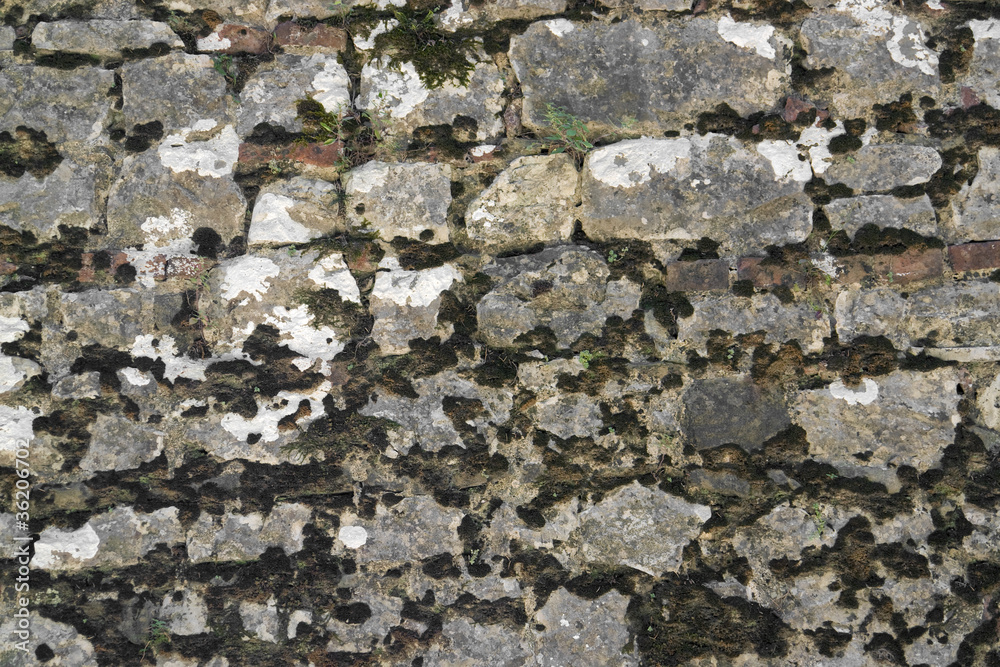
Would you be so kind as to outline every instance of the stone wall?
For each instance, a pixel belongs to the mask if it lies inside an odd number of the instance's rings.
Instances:
[[[1000,665],[1000,636],[1000,20],[992,3],[838,0],[454,0],[446,6],[423,0],[149,0],[2,0],[0,41],[0,545],[2,665],[266,665]],[[31,636],[18,646],[16,610],[28,608]],[[16,506],[24,469],[31,490],[28,510]],[[20,545],[31,543],[31,566],[19,574]]]

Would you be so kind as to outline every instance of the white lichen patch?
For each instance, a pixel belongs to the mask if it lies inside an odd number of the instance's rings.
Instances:
[[[222,37],[218,32],[213,32],[206,37],[197,39],[197,49],[200,51],[224,51],[228,49],[232,46],[232,42],[227,38]]]
[[[462,275],[454,266],[449,265],[417,271],[402,270],[397,258],[385,258],[379,265],[380,270],[377,274],[371,297],[409,307],[429,307],[440,295],[443,291],[448,289],[457,281],[462,280]]]
[[[245,294],[259,302],[270,286],[269,278],[279,275],[280,269],[273,261],[265,257],[243,256],[233,260],[224,267],[222,286],[222,295],[226,300],[231,301]],[[241,305],[250,303],[247,297]]]
[[[310,405],[311,415],[297,422],[304,427],[325,413],[322,400],[333,386],[325,380],[316,390],[309,394],[302,394],[285,391],[279,392],[275,398],[264,401],[258,399],[258,412],[251,420],[234,413],[228,413],[221,418],[221,426],[239,442],[244,444],[250,434],[259,434],[262,442],[274,442],[281,436],[277,425],[281,419],[298,411],[300,402],[306,400]]]
[[[322,287],[336,290],[342,299],[359,304],[361,303],[360,292],[357,283],[340,254],[330,254],[320,259],[307,275],[313,282]]]
[[[28,445],[34,436],[32,426],[34,419],[38,416],[26,407],[22,406],[13,407],[0,405],[0,451],[13,452]]]
[[[808,160],[804,160],[793,142],[786,140],[763,140],[757,144],[757,151],[770,161],[776,180],[782,181],[793,180],[799,182],[807,182],[812,179],[812,170]]]
[[[132,357],[146,357],[155,360],[161,358],[165,365],[164,377],[172,382],[178,377],[183,377],[195,380],[205,380],[205,370],[208,364],[205,360],[195,360],[179,355],[174,338],[168,335],[139,335],[132,347]]]
[[[368,538],[368,534],[365,528],[358,526],[342,526],[339,531],[338,536],[339,540],[343,543],[345,547],[352,549],[357,549],[365,545]]]
[[[812,171],[818,176],[824,173],[830,165],[832,155],[828,148],[831,140],[835,137],[847,133],[841,121],[836,121],[836,127],[831,130],[815,125],[809,127],[802,131],[797,146],[808,150]]]
[[[886,4],[881,0],[839,0],[836,5],[836,9],[850,14],[854,19],[860,23],[865,32],[874,35],[882,35],[888,32],[892,25],[893,14],[886,9]]]
[[[549,29],[551,33],[557,37],[562,37],[571,32],[575,29],[574,23],[566,19],[555,19],[551,20],[545,21],[545,26]]]
[[[18,317],[8,317],[0,315],[0,343],[12,342],[21,338],[30,328],[27,321]]]
[[[315,318],[309,311],[307,305],[300,305],[291,309],[278,305],[272,310],[273,314],[265,317],[264,324],[275,326],[281,335],[280,341],[304,357],[293,361],[294,365],[305,372],[317,359],[329,362],[344,349],[345,343],[337,338],[341,335],[333,328],[326,326],[316,328],[311,324]]]
[[[391,67],[387,58],[383,58],[378,61],[365,65],[362,72],[362,80],[370,80],[373,90],[379,91],[380,98],[370,100],[369,106],[381,105],[383,110],[396,119],[404,118],[425,102],[429,95],[429,90],[422,82],[414,65],[408,61],[395,69]]]
[[[129,384],[137,387],[149,385],[152,380],[149,373],[140,371],[137,369],[128,367],[120,370],[119,372]]]
[[[324,67],[314,77],[311,85],[314,92],[311,97],[321,104],[327,113],[332,113],[350,106],[350,96],[349,92],[350,80],[346,70],[335,59],[319,54],[313,55],[305,64],[307,67],[322,62]]]
[[[384,186],[389,176],[391,164],[378,161],[370,161],[360,167],[350,172],[350,193],[370,193],[373,188]]]
[[[366,38],[359,35],[353,35],[353,42],[356,49],[363,51],[368,51],[374,49],[376,36],[392,31],[400,24],[396,19],[389,19],[387,20],[379,21],[370,32]]]
[[[50,528],[43,530],[38,541],[34,543],[35,554],[31,562],[32,567],[44,569],[54,569],[72,562],[88,560],[97,555],[100,544],[100,538],[89,522],[82,527],[74,531],[66,531],[56,528]]]
[[[272,243],[304,243],[320,236],[319,232],[311,229],[292,219],[288,210],[297,204],[295,200],[287,196],[271,193],[265,193],[256,202],[254,206],[248,238],[249,244]]]
[[[834,381],[829,387],[830,394],[834,397],[843,399],[850,405],[868,405],[875,401],[878,397],[879,391],[878,386],[875,381],[866,377],[863,381],[864,388],[857,390],[849,388],[840,380]]]
[[[938,56],[925,45],[923,32],[919,25],[904,17],[894,17],[892,27],[892,34],[886,45],[893,60],[905,67],[918,69],[923,73],[929,75],[935,75],[937,70]]]
[[[972,32],[974,39],[977,43],[983,40],[990,39],[995,39],[1000,40],[1000,19],[992,18],[985,20],[972,20],[967,23]]]
[[[192,171],[203,177],[221,178],[232,174],[233,168],[238,159],[240,140],[233,125],[225,125],[220,132],[207,140],[189,141],[190,133],[206,131],[202,124],[207,123],[210,129],[215,127],[215,121],[200,121],[191,129],[168,135],[162,142],[157,150],[162,164],[176,173]]]
[[[474,147],[470,150],[470,154],[474,157],[483,157],[490,154],[494,152],[496,148],[496,145],[490,144],[482,144]]]
[[[772,25],[763,25],[759,26],[744,22],[737,22],[728,15],[720,18],[718,24],[718,34],[726,41],[734,44],[742,48],[753,49],[761,56],[770,59],[775,58],[776,52],[769,40],[774,33],[775,29]]]
[[[653,171],[663,174],[671,172],[680,160],[689,160],[692,147],[692,139],[686,138],[656,139],[645,137],[640,139],[624,141],[593,151],[588,158],[588,169],[593,178],[612,187],[630,188],[647,182],[651,179]]]

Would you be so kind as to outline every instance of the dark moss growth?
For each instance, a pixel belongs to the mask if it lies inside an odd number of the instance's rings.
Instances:
[[[474,52],[474,42],[469,38],[458,34],[442,31],[435,22],[435,10],[422,11],[411,8],[404,8],[393,13],[398,25],[392,30],[375,37],[375,52],[377,56],[388,55],[391,66],[400,67],[405,63],[411,63],[417,71],[423,84],[431,89],[438,88],[451,81],[461,86],[467,86],[475,64],[469,58]]]
[[[777,285],[771,289],[771,293],[777,297],[782,304],[789,304],[794,302],[794,296],[790,288],[784,285]]]
[[[51,174],[62,161],[62,157],[56,149],[55,144],[47,141],[46,133],[18,125],[13,136],[8,131],[0,132],[0,173],[17,179],[27,172],[39,180]]]
[[[839,135],[830,140],[829,145],[829,149],[832,154],[841,154],[851,152],[857,150],[862,147],[862,142],[860,138],[847,134]]]
[[[775,25],[786,27],[798,24],[810,11],[810,6],[801,0],[794,0],[790,3],[786,0],[756,0],[750,3],[728,2],[719,3],[719,9],[725,8],[731,11],[733,17],[740,21],[763,20]]]
[[[704,112],[699,114],[697,122],[697,131],[703,135],[710,132],[731,135],[743,140],[756,141],[767,139],[774,139],[793,140],[798,139],[799,131],[793,123],[788,123],[779,115],[760,112],[752,114],[746,118],[742,117],[726,103],[722,103],[711,112]]]
[[[822,206],[830,203],[833,199],[849,197],[853,195],[853,190],[844,184],[836,184],[828,185],[823,179],[815,177],[805,185],[805,192],[811,199],[815,205]]]
[[[875,103],[873,110],[876,121],[876,127],[879,131],[898,132],[912,132],[918,119],[912,108],[912,94],[906,93],[900,97],[898,101],[888,103],[883,105]]]
[[[462,159],[472,147],[477,146],[475,128],[476,121],[469,119],[472,123],[471,133],[467,129],[463,132],[460,125],[441,125],[421,126],[413,131],[412,140],[407,147],[408,154],[418,154],[433,151],[437,155],[453,159]]]
[[[738,280],[734,282],[731,289],[733,294],[740,297],[748,298],[753,296],[755,292],[753,280]]]
[[[873,377],[890,373],[899,366],[899,356],[891,341],[883,336],[872,337],[862,334],[846,345],[830,342],[824,349],[823,355],[829,369],[840,374],[848,384],[855,384],[865,377]]]
[[[12,292],[30,289],[39,284],[57,283],[69,286],[76,283],[82,264],[81,256],[85,249],[89,234],[86,229],[60,225],[58,238],[40,243],[30,231],[19,232],[6,227],[0,227],[0,252],[5,256],[7,261],[17,266],[17,280],[9,280],[2,287],[3,292]]]
[[[718,259],[719,257],[717,250],[721,244],[707,237],[703,237],[697,241],[695,248],[684,248],[678,258],[678,261],[695,261],[705,259]]]
[[[723,599],[707,588],[669,574],[667,579],[652,586],[651,594],[633,595],[626,614],[636,638],[636,645],[646,664],[668,666],[685,664],[696,657],[708,655],[732,658],[752,650],[763,658],[779,658],[787,653],[791,630],[772,611],[757,604],[733,597]]]
[[[899,255],[910,249],[925,249],[944,248],[944,242],[934,237],[926,237],[907,229],[900,229],[893,227],[879,228],[875,223],[868,223],[859,229],[851,243],[849,251],[840,246],[831,249],[831,253],[836,249],[840,254],[855,253],[868,255],[881,254]]]
[[[803,91],[826,82],[836,72],[834,67],[825,67],[814,69],[807,68],[805,64],[808,55],[801,43],[795,42],[793,49],[791,63],[792,67],[791,82],[792,88],[797,91]]]
[[[35,62],[37,66],[48,67],[64,70],[70,70],[85,66],[96,66],[100,64],[100,59],[95,56],[87,54],[77,54],[61,53],[59,54],[44,55],[36,57]]]
[[[973,56],[975,45],[975,41],[971,28],[962,25],[943,38],[933,38],[927,41],[929,48],[938,49],[942,46],[946,47],[940,51],[938,69],[942,83],[954,83],[957,76],[965,74]]]
[[[644,284],[639,306],[644,310],[651,310],[658,323],[665,327],[671,336],[676,337],[678,333],[677,322],[679,318],[686,318],[694,315],[694,309],[690,302],[682,292],[670,292],[661,284]]]
[[[966,149],[974,151],[983,146],[1000,146],[1000,111],[983,102],[966,110],[959,108],[946,110],[938,109],[928,111],[924,116],[933,137],[945,139],[961,136],[965,139]]]
[[[844,128],[848,135],[852,137],[861,137],[865,131],[867,126],[866,121],[862,118],[856,118],[854,119],[849,119],[844,121]]]
[[[483,362],[473,370],[473,374],[477,383],[496,388],[512,385],[517,379],[518,364],[513,355],[505,351],[492,348],[483,348]]]
[[[163,137],[163,127],[161,121],[153,121],[145,124],[138,124],[133,127],[131,135],[126,139],[125,146],[126,150],[133,152],[142,152],[148,149],[153,141],[157,141]]]
[[[396,251],[401,267],[405,270],[420,270],[440,266],[459,257],[460,253],[452,243],[447,243],[431,245],[398,237],[390,243]]]

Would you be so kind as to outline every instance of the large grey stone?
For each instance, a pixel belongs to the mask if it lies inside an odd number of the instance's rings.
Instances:
[[[462,140],[486,141],[500,136],[503,132],[503,121],[498,117],[503,108],[502,94],[504,89],[504,82],[497,67],[491,62],[478,62],[471,74],[468,86],[460,86],[451,79],[439,88],[429,89],[421,80],[414,66],[407,62],[397,68],[391,67],[387,57],[366,64],[362,70],[360,92],[356,103],[359,108],[384,117],[392,134],[404,137],[418,127],[443,124],[452,125],[459,115],[474,122],[474,129],[468,128]]]
[[[238,150],[238,140],[231,126],[216,129],[208,140],[187,141],[195,132],[170,135],[160,147],[124,160],[121,175],[110,190],[107,215],[109,241],[119,247],[145,245],[161,248],[156,254],[170,253],[163,250],[168,244],[189,241],[192,233],[203,226],[213,229],[226,244],[243,233],[246,200],[231,176]],[[179,246],[171,251],[183,253],[186,249]]]
[[[866,191],[885,191],[896,187],[926,183],[941,166],[942,160],[937,151],[929,147],[894,144],[870,144],[847,156],[840,156],[827,168],[824,178],[829,183],[842,183],[855,190]]]
[[[635,651],[628,652],[626,648],[630,635],[624,618],[629,599],[614,589],[594,600],[584,600],[561,588],[550,595],[545,605],[535,613],[534,640],[535,665],[547,667],[561,667],[567,665],[612,665],[624,667],[632,667],[640,662]]]
[[[429,496],[417,496],[404,499],[391,507],[380,506],[372,520],[350,517],[345,525],[361,526],[366,529],[367,539],[363,545],[351,551],[352,557],[362,562],[384,561],[389,562],[410,562],[427,558],[443,553],[460,554],[463,548],[457,530],[465,514],[458,509],[442,507]],[[339,540],[333,549],[339,550],[345,545]]]
[[[495,286],[477,305],[479,334],[490,346],[511,347],[517,337],[538,327],[549,327],[555,335],[560,346],[567,347],[584,333],[599,335],[607,318],[615,315],[627,320],[639,304],[639,287],[625,278],[617,281],[608,281],[610,272],[604,259],[592,250],[574,246],[557,246],[536,254],[496,260],[482,270],[495,280]]]
[[[747,298],[737,297],[731,294],[694,296],[688,298],[694,309],[693,316],[678,319],[678,339],[688,343],[703,351],[712,331],[721,330],[736,335],[764,331],[766,343],[778,344],[796,340],[806,352],[820,352],[824,347],[823,339],[831,334],[829,318],[806,303],[799,302],[784,304],[770,292]]]
[[[482,245],[490,251],[499,251],[529,247],[537,243],[567,242],[572,235],[577,191],[578,175],[572,160],[567,154],[519,157],[497,177],[495,181],[470,204],[465,215],[466,229],[469,239]]]
[[[240,95],[241,103],[237,112],[238,116],[237,131],[242,136],[248,136],[259,123],[266,123],[283,128],[290,132],[301,132],[303,123],[297,118],[297,102],[309,98],[316,99],[328,113],[335,113],[341,108],[346,109],[350,104],[349,88],[350,80],[342,65],[337,62],[336,55],[317,54],[306,56],[278,54],[273,61],[261,65],[249,80]]]
[[[112,289],[110,290],[91,290],[73,293],[63,293],[59,295],[59,301],[62,312],[62,324],[65,331],[75,331],[77,342],[82,345],[98,344],[108,348],[128,348],[143,331],[143,320],[142,316],[144,303],[141,295],[135,289]]]
[[[257,558],[269,547],[281,547],[286,554],[292,554],[302,550],[304,541],[303,530],[310,519],[313,510],[299,503],[282,503],[274,506],[267,518],[257,511],[246,515],[230,513],[220,517],[203,512],[189,529],[186,536],[188,556],[193,562],[210,561],[250,560]]]
[[[159,58],[152,58],[129,62],[121,67],[123,86],[123,116],[129,127],[159,121],[166,134],[185,129],[207,130],[218,124],[233,122],[232,97],[227,93],[225,78],[216,70],[211,56],[175,53]],[[212,121],[211,125],[204,126],[207,121]]]
[[[106,58],[120,56],[123,52],[145,49],[158,45],[163,45],[169,48],[183,48],[183,43],[167,24],[146,20],[130,21],[93,20],[89,21],[63,21],[52,23],[40,22],[32,33],[32,46],[40,53],[62,52],[87,54]]]
[[[171,546],[184,542],[184,531],[178,518],[178,509],[174,507],[163,508],[148,514],[136,512],[132,507],[116,507],[111,511],[95,515],[79,529],[69,530],[53,527],[44,529],[34,545],[35,555],[32,560],[32,567],[53,571],[66,570],[76,570],[94,567],[124,567],[136,564],[147,553],[160,543]]]
[[[589,563],[607,566],[628,566],[655,577],[669,571],[676,572],[681,565],[683,549],[700,534],[702,525],[711,518],[712,513],[710,507],[689,503],[678,497],[634,482],[580,513],[579,517],[580,525],[571,538],[571,542],[579,543],[583,559]]]
[[[539,130],[547,126],[545,115],[548,104],[563,108],[592,127],[608,130],[628,119],[636,119],[633,129],[659,134],[663,127],[694,121],[698,114],[726,102],[742,115],[772,108],[787,91],[789,82],[788,51],[772,26],[737,23],[725,17],[718,22],[704,18],[643,24],[637,21],[572,23],[564,18],[538,22],[511,40],[510,59],[524,94],[523,121],[526,126]]]
[[[521,667],[529,662],[530,654],[518,633],[501,625],[485,625],[471,622],[466,618],[459,617],[445,622],[442,627],[441,634],[447,641],[445,646],[435,645],[427,654],[426,665],[453,665],[460,666],[482,664],[485,659],[494,667]]]
[[[370,299],[370,310],[375,319],[371,335],[384,354],[403,354],[409,351],[409,341],[416,338],[428,339],[436,335],[446,338],[451,334],[450,328],[441,328],[437,319],[441,304],[441,293],[462,279],[462,274],[451,264],[420,270],[405,270],[400,267],[398,259],[387,257],[380,262]]]
[[[83,164],[65,158],[53,172],[39,179],[27,172],[16,179],[0,174],[0,224],[21,231],[32,232],[40,240],[48,240],[59,235],[58,226],[93,228],[99,221],[103,210],[97,192],[97,185],[106,178],[106,169],[101,160]]]
[[[811,230],[812,204],[802,190],[811,176],[808,169],[789,170],[783,165],[788,157],[798,162],[798,151],[789,145],[768,157],[730,137],[713,134],[680,138],[627,140],[598,149],[588,155],[583,174],[581,220],[588,236],[595,239],[636,238],[647,240],[692,240],[706,236],[720,242],[723,253],[743,253],[763,250],[765,246],[802,242]]]
[[[952,201],[953,217],[944,227],[944,234],[947,241],[951,243],[979,240],[991,240],[1000,238],[1000,182],[1000,149],[993,147],[980,148],[978,155],[979,170],[971,185],[963,185],[961,191],[955,195]]]
[[[888,195],[872,195],[837,199],[823,207],[833,230],[844,230],[851,238],[863,225],[874,224],[881,228],[905,228],[925,236],[938,236],[938,228],[936,215],[929,197],[925,194],[915,198],[903,199]]]
[[[372,231],[378,231],[382,240],[391,241],[397,236],[434,243],[448,242],[447,212],[451,202],[451,171],[450,166],[432,163],[391,163],[371,161],[351,171],[345,177],[344,186],[348,201],[347,212],[349,222],[356,227],[370,225]]]
[[[990,282],[966,282],[934,286],[908,293],[906,299],[897,291],[887,287],[865,290],[841,292],[836,302],[835,316],[839,338],[843,343],[861,335],[886,336],[899,350],[912,346],[942,348],[990,346],[1000,344],[1000,286]]]
[[[18,3],[24,10],[23,16],[39,15],[56,16],[64,14],[72,14],[94,19],[110,19],[123,20],[144,18],[139,5],[129,0],[95,0],[82,4],[74,0],[27,0]],[[191,5],[186,5],[189,11]]]
[[[137,468],[142,464],[153,460],[163,451],[164,441],[164,433],[135,423],[122,416],[99,415],[91,428],[91,439],[88,451],[79,464],[80,469],[90,472],[114,470],[127,470]]]
[[[893,102],[906,93],[914,93],[914,99],[924,94],[939,99],[941,89],[937,54],[925,45],[923,28],[919,23],[883,8],[861,3],[852,3],[853,16],[836,12],[816,13],[803,21],[799,34],[807,55],[803,64],[808,69],[834,68],[832,75],[821,77],[815,85],[818,95],[829,102],[830,110],[838,117],[870,116],[872,104]]]
[[[114,72],[105,69],[86,67],[64,70],[26,65],[12,65],[0,71],[0,88],[7,93],[0,97],[0,130],[12,133],[19,125],[45,133],[47,140],[54,143],[71,142],[95,142],[104,133],[113,100],[108,94],[114,84]]]
[[[14,28],[9,26],[0,27],[0,52],[13,50],[13,46],[16,39],[16,32]]]
[[[996,86],[1000,78],[1000,29],[1000,20],[993,18],[981,20],[972,20],[967,24],[972,31],[975,42],[971,61],[961,83],[973,89],[980,98],[994,108],[1000,107],[1000,87]]]
[[[775,390],[755,384],[745,377],[730,378],[723,377],[694,381],[686,389],[683,397],[685,408],[683,427],[689,443],[697,449],[707,449],[726,444],[735,444],[750,450],[759,448],[766,440],[790,425],[790,418],[782,395]]]
[[[801,392],[790,401],[795,422],[806,431],[812,458],[850,471],[859,468],[896,468],[905,464],[923,472],[938,465],[945,449],[955,439],[955,426],[961,421],[956,407],[961,397],[956,390],[959,379],[957,369],[942,368],[926,372],[896,371],[884,377],[864,379],[859,387],[848,387],[838,381],[822,389]],[[872,454],[861,459],[854,455],[868,453]]]
[[[288,181],[278,181],[262,188],[255,202],[247,239],[251,245],[266,243],[304,243],[343,227],[340,223],[335,184],[324,181],[296,177]]]

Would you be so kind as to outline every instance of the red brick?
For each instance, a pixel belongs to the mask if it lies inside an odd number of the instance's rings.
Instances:
[[[691,291],[724,290],[729,288],[729,267],[727,261],[710,259],[690,262],[672,262],[666,266],[666,288],[670,291]]]
[[[950,246],[948,250],[949,260],[954,271],[959,272],[987,269],[1000,268],[1000,241],[972,243]]]
[[[738,260],[737,269],[737,275],[740,280],[751,280],[756,288],[769,288],[779,285],[790,287],[796,284],[803,287],[807,281],[807,274],[798,267],[779,264],[770,264],[762,265],[763,258],[755,257],[743,257]]]
[[[871,282],[884,285],[903,285],[918,281],[936,278],[943,274],[943,253],[939,250],[911,250],[899,255],[860,255],[841,258],[837,260],[837,265],[840,270],[838,281],[845,284]]]
[[[240,145],[238,164],[241,172],[249,172],[266,167],[271,160],[281,161],[285,160],[320,167],[333,167],[341,160],[342,142],[336,142],[328,145],[319,143],[304,144],[263,145],[244,143]]]
[[[95,276],[95,271],[93,267],[93,259],[94,253],[88,253],[81,253],[81,268],[78,272],[77,280],[82,283],[94,281]]]
[[[293,48],[305,48],[321,50],[342,51],[346,48],[347,40],[347,34],[345,30],[321,24],[307,28],[293,21],[280,23],[275,30],[275,42],[280,46]]]

